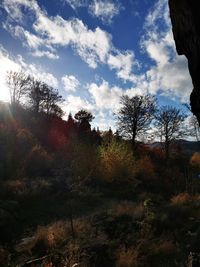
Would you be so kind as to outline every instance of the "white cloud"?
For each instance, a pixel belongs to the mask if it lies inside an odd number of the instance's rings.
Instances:
[[[75,10],[78,8],[83,7],[87,5],[87,0],[65,0],[65,2],[69,5]]]
[[[24,46],[28,47],[31,51],[31,54],[36,57],[47,57],[50,59],[58,59],[59,57],[56,52],[56,50],[43,39],[40,37],[26,30],[21,26],[17,25],[18,26],[13,26],[7,22],[3,24],[3,27],[7,30],[15,37],[16,37],[23,41],[22,42],[23,46]],[[43,48],[45,45],[46,47],[48,50],[44,50]]]
[[[108,60],[108,65],[109,65],[111,69],[115,69],[117,72],[117,76],[125,81],[130,81],[134,82],[135,78],[135,77],[132,71],[133,66],[138,64],[134,57],[134,53],[131,51],[127,51],[124,53],[117,51],[116,55],[112,54],[109,55]]]
[[[116,111],[120,108],[120,100],[122,95],[127,95],[130,97],[134,97],[135,95],[146,94],[149,92],[147,88],[147,83],[143,84],[144,82],[141,81],[143,79],[140,79],[140,83],[140,87],[123,88],[116,86],[112,86],[106,81],[102,79],[100,83],[99,84],[95,83],[88,84],[87,87],[91,97],[93,99],[95,106],[96,109],[101,112],[101,114],[108,111],[112,113]],[[138,83],[139,85],[139,81],[138,79]]]
[[[113,110],[117,108],[118,108],[120,98],[123,93],[123,90],[117,86],[111,87],[107,81],[103,80],[101,84],[99,85],[95,84],[97,83],[92,83],[89,85],[88,86],[88,90],[92,97],[94,101],[97,108],[102,109],[109,109]]]
[[[66,115],[66,116],[70,113],[74,114],[80,110],[83,109],[85,110],[86,109],[91,112],[94,110],[94,106],[87,100],[80,98],[79,96],[69,95],[66,99],[66,101],[62,104],[62,108],[64,111]]]
[[[91,4],[89,6],[89,11],[91,15],[97,17],[105,23],[111,23],[114,17],[118,15],[119,15],[121,7],[117,1],[107,0],[93,0]]]
[[[59,57],[58,55],[53,53],[49,51],[35,50],[37,51],[32,52],[32,55],[35,57],[40,57],[38,58],[42,57],[46,57],[50,59],[58,59]]]
[[[78,80],[75,76],[71,75],[66,75],[61,78],[63,79],[61,79],[63,84],[66,91],[70,91],[75,92],[77,88],[80,84]]]
[[[21,8],[19,7],[23,5],[26,9],[27,12],[27,8],[31,9],[32,10],[38,10],[38,5],[36,1],[34,0],[3,0],[2,6],[7,12],[11,18],[19,22],[23,22],[24,14]]]

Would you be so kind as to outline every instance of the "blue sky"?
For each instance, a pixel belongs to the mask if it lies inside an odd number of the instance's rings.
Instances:
[[[82,108],[90,110],[95,116],[94,126],[100,125],[100,129],[107,129],[115,124],[113,114],[119,107],[120,97],[124,94],[132,95],[149,93],[157,96],[160,105],[174,105],[180,107],[183,102],[188,102],[192,84],[188,72],[186,59],[182,56],[177,56],[172,35],[167,0],[62,0],[0,0],[0,99],[5,100],[9,99],[9,92],[5,82],[6,71],[22,69],[40,79],[59,89],[60,93],[65,99],[63,107],[66,113],[72,112],[73,114]]]

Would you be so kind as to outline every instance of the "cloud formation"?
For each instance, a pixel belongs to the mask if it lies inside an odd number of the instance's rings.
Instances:
[[[41,9],[35,0],[4,0],[3,5],[8,14],[9,18],[13,19],[15,23],[9,19],[3,26],[14,35],[24,41],[26,45],[32,51],[32,55],[39,57],[46,56],[51,59],[57,59],[58,57],[56,50],[57,47],[66,47],[70,46],[91,68],[97,68],[98,64],[105,64],[111,69],[116,69],[118,77],[125,80],[130,80],[132,68],[135,63],[134,53],[129,51],[120,51],[116,48],[114,46],[112,42],[112,36],[107,32],[98,27],[93,30],[89,29],[80,19],[74,18],[67,20],[58,15],[53,17],[49,17],[46,12],[47,11]],[[33,13],[34,20],[33,24],[32,31],[26,30],[23,25],[16,25],[16,22],[20,24],[24,17],[23,8],[24,8]],[[75,4],[76,1],[72,2]]]
[[[61,79],[64,86],[65,91],[70,91],[75,92],[80,84],[78,80],[75,76],[71,75],[66,75],[61,78],[63,79]]]
[[[108,24],[112,23],[113,19],[118,15],[119,15],[121,9],[121,5],[116,1],[108,0],[93,0],[91,4],[89,6],[89,11],[92,16],[96,17],[102,21],[104,23]]]
[[[77,8],[83,7],[87,5],[87,0],[65,0],[66,3],[71,6],[71,9],[72,7],[75,11]]]

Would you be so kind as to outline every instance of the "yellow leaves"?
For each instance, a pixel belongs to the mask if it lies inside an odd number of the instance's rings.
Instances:
[[[134,172],[135,162],[132,153],[131,149],[129,149],[129,147],[125,145],[120,143],[113,142],[107,147],[105,147],[101,149],[101,162],[102,172],[104,177],[106,181],[110,182],[117,181],[126,181],[134,178]]]

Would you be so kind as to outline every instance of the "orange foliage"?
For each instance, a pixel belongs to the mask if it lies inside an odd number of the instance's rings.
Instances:
[[[101,149],[101,157],[102,169],[103,175],[105,180],[109,182],[118,181],[124,181],[131,180],[134,178],[135,174],[135,162],[132,153],[131,149],[124,144],[120,144],[113,142],[107,147]]]
[[[195,152],[191,158],[190,162],[191,164],[192,165],[196,167],[200,167],[200,153],[199,152]]]

